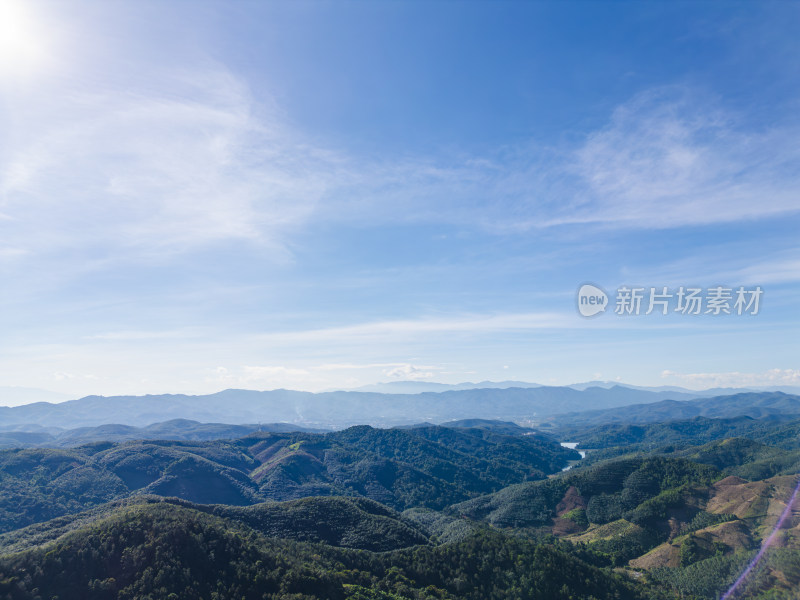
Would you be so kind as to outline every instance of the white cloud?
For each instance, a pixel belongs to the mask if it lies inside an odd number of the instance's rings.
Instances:
[[[106,90],[70,91],[59,97],[57,111],[50,105],[19,113],[28,116],[15,122],[16,135],[9,135],[0,149],[0,201],[6,222],[1,224],[6,242],[40,251],[80,247],[104,247],[114,253],[145,253],[181,251],[219,240],[239,239],[274,247],[277,253],[281,250],[285,232],[306,219],[339,171],[336,155],[310,146],[251,97],[245,84],[221,68],[202,72],[160,74],[170,84],[163,92]]]
[[[313,369],[322,371],[357,370],[365,370],[381,368],[403,367],[408,363],[365,363],[361,364],[351,363],[327,363],[313,367]],[[425,367],[428,368],[435,368],[433,367]]]
[[[338,327],[259,334],[253,337],[263,342],[276,344],[287,343],[305,344],[309,343],[382,340],[413,339],[440,333],[454,333],[477,334],[504,331],[520,332],[530,330],[583,326],[584,322],[577,323],[573,315],[564,313],[515,313],[513,314],[479,315],[466,315],[458,317],[424,318],[368,322]]]
[[[431,369],[431,367],[420,367],[409,364],[405,364],[391,369],[384,370],[384,374],[389,377],[402,380],[422,380],[434,378],[434,373]]]
[[[130,342],[131,341],[148,341],[162,339],[183,339],[199,335],[200,334],[181,330],[165,330],[163,331],[117,331],[101,333],[89,336],[89,339]]]
[[[122,91],[114,89],[62,90],[57,102],[23,110],[0,148],[0,232],[8,249],[3,259],[25,258],[31,254],[83,249],[95,256],[162,255],[225,240],[239,240],[261,245],[278,261],[287,259],[291,235],[313,219],[354,223],[445,222],[482,226],[496,231],[521,230],[572,223],[592,223],[610,227],[652,228],[723,222],[777,215],[800,210],[797,132],[790,129],[751,131],[733,115],[685,90],[658,90],[642,93],[615,111],[607,126],[588,135],[581,147],[544,148],[528,145],[486,156],[362,158],[316,144],[291,127],[267,97],[254,99],[246,83],[219,65],[203,70],[153,74],[163,90],[155,94],[154,85]]]
[[[338,364],[328,363],[299,366],[271,365],[247,365],[229,368],[222,366],[206,370],[205,383],[224,387],[267,388],[287,387],[298,389],[320,391],[328,389],[354,387],[375,381],[382,376],[404,380],[425,380],[446,372],[443,367],[434,365],[422,365],[403,362],[391,363],[346,363]],[[352,377],[342,377],[343,374],[353,370],[361,371],[360,376],[366,378]]]
[[[749,129],[735,114],[716,107],[713,101],[684,88],[661,88],[642,93],[616,109],[608,126],[588,136],[586,143],[576,154],[578,161],[575,171],[586,184],[586,200],[573,215],[564,217],[564,221],[604,222],[624,226],[653,228],[729,222],[800,211],[799,175],[796,167],[800,154],[796,145],[797,131],[787,127],[759,130]]]
[[[51,379],[58,382],[68,380],[96,380],[97,376],[90,374],[79,374],[68,372],[59,371],[55,372],[51,375]]]
[[[28,254],[28,251],[22,248],[12,247],[0,247],[0,261],[8,261],[13,260]]]
[[[766,284],[789,283],[800,281],[800,258],[775,258],[775,259],[758,263],[747,267],[740,271],[741,280],[746,283],[755,284]]]
[[[219,366],[209,371],[204,379],[206,383],[216,384],[225,387],[251,387],[274,388],[288,385],[305,386],[316,383],[309,370],[302,368],[287,367],[282,365],[244,365],[231,369],[223,366]]]
[[[525,335],[556,330],[672,330],[685,329],[695,331],[708,327],[714,327],[714,321],[709,319],[702,322],[677,318],[647,319],[624,318],[610,314],[600,319],[585,319],[572,309],[574,301],[570,298],[564,301],[569,308],[562,312],[471,314],[364,322],[334,327],[258,333],[246,336],[247,343],[254,347],[275,348],[303,347],[314,348],[344,348],[348,346],[380,347],[392,347],[396,344],[418,344],[429,345],[446,339],[453,344],[466,340],[486,339],[497,334]],[[348,369],[382,367],[397,367],[397,363],[374,363],[361,366],[331,363],[329,369]]]
[[[796,167],[800,153],[795,141],[800,131],[787,126],[756,130],[735,113],[724,109],[717,101],[686,87],[657,88],[639,94],[612,112],[607,125],[587,134],[582,143],[548,148],[531,142],[482,156],[424,157],[381,163],[367,160],[345,183],[348,193],[321,207],[327,218],[373,222],[445,222],[484,227],[500,233],[571,224],[598,225],[617,228],[666,228],[747,220],[800,212],[800,176]]]
[[[243,366],[242,370],[244,373],[244,381],[257,381],[272,380],[276,378],[285,378],[304,377],[309,375],[308,369],[290,368],[282,366]]]
[[[800,385],[800,369],[779,369],[775,368],[759,373],[726,372],[716,373],[679,373],[667,370],[662,372],[662,378],[678,381],[697,389],[701,389],[717,387],[752,387],[773,386]]]

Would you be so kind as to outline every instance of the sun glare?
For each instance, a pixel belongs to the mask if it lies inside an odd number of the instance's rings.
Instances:
[[[38,30],[29,3],[25,3],[18,0],[0,0],[0,73],[25,75],[30,74],[41,65],[45,56],[45,49],[43,37]]]

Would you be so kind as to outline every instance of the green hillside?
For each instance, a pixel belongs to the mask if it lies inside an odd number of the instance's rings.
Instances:
[[[118,508],[100,520],[66,534],[56,541],[12,555],[0,556],[0,594],[11,600],[42,598],[75,599],[119,599],[282,598],[333,600],[376,598],[497,600],[507,598],[597,599],[604,598],[633,599],[654,597],[642,588],[613,573],[593,567],[561,551],[552,548],[490,532],[478,533],[459,543],[435,547],[421,546],[382,554],[269,538],[232,520],[170,503],[146,503]]]
[[[266,537],[323,543],[333,546],[376,551],[385,551],[429,543],[428,531],[423,526],[376,502],[362,498],[309,498],[278,503],[269,502],[246,507],[219,505],[200,505],[176,498],[165,498],[147,495],[108,503],[74,515],[68,515],[0,535],[0,554],[16,553],[53,541],[71,532],[97,523],[120,511],[158,504],[180,508],[186,508],[225,519],[235,526],[250,529]]]
[[[411,430],[381,430],[364,426],[327,434],[299,433],[260,433],[232,441],[145,441],[117,444],[100,442],[68,450],[54,449],[20,449],[0,451],[0,532],[80,511],[106,502],[139,494],[174,496],[198,503],[245,506],[269,500],[284,500],[315,496],[359,496],[375,500],[399,510],[414,507],[439,508],[522,481],[540,479],[558,470],[577,454],[546,438],[495,434],[481,430],[433,427]]]
[[[743,416],[734,418],[713,418],[700,416],[690,419],[642,424],[611,424],[589,427],[574,427],[565,429],[562,434],[579,443],[580,447],[598,449],[624,445],[628,446],[642,444],[667,445],[695,445],[730,437],[745,437],[756,440],[775,433],[786,428],[789,424],[774,421]],[[800,424],[796,419],[793,423]]]
[[[578,456],[551,438],[503,423],[469,421],[445,427],[428,425],[384,430],[363,426],[322,434],[306,432],[258,432],[236,440],[98,442],[71,449],[17,449],[0,451],[0,597],[7,598],[219,598],[333,598],[368,600],[476,598],[716,598],[773,529],[794,487],[800,460],[795,421],[703,418],[644,425],[584,429],[588,439],[607,441],[568,472],[560,469]],[[765,600],[787,599],[800,584],[800,509],[785,522],[776,547],[748,583],[749,597]]]

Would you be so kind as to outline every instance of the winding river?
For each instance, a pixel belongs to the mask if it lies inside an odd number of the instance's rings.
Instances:
[[[575,450],[578,443],[572,442],[562,442],[559,444],[563,447]],[[568,465],[561,470],[566,471],[576,466],[580,461],[576,460],[577,461],[570,461]],[[585,458],[587,452],[578,449],[581,459]]]

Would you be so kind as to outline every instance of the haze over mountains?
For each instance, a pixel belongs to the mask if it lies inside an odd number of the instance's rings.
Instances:
[[[389,426],[435,423],[472,418],[501,420],[546,426],[550,423],[565,425],[578,423],[595,425],[622,421],[645,422],[701,416],[722,417],[741,415],[757,417],[785,414],[800,414],[800,397],[780,392],[730,393],[709,398],[685,391],[656,391],[615,385],[610,387],[589,386],[584,388],[539,386],[535,387],[471,388],[412,394],[347,391],[316,393],[288,390],[257,391],[232,389],[207,395],[92,396],[56,404],[41,402],[12,407],[0,407],[0,431],[37,433],[45,441],[46,436],[63,437],[67,430],[114,424],[134,428],[178,420],[210,424],[247,425],[252,432],[262,423],[289,423],[310,429],[337,429],[358,424]],[[184,439],[184,430],[173,428],[169,434],[175,439]],[[144,432],[131,430],[126,438],[147,437]],[[189,439],[203,439],[208,433],[194,431]],[[17,442],[27,444],[26,440],[15,435]],[[115,430],[116,435],[126,436],[126,432]],[[237,430],[234,435],[243,435],[246,430]],[[156,438],[168,434],[155,431]],[[81,438],[81,432],[67,436]]]
[[[743,388],[719,387],[700,390],[693,390],[678,386],[638,386],[616,381],[595,380],[560,386],[546,386],[537,383],[511,380],[499,381],[464,382],[456,384],[449,384],[427,381],[404,380],[406,381],[383,382],[359,387],[348,391],[370,392],[400,394],[414,394],[426,392],[437,392],[472,389],[496,389],[519,388],[564,387],[582,391],[592,387],[607,388],[619,387],[652,392],[673,392],[698,397],[706,397],[753,391],[780,391],[793,394],[800,393],[800,386],[758,386]]]
[[[204,423],[183,419],[174,419],[169,421],[151,424],[145,427],[136,427],[120,424],[109,424],[92,427],[82,427],[70,429],[29,425],[8,426],[0,427],[0,448],[24,448],[33,447],[68,448],[103,441],[123,442],[133,440],[165,440],[200,441],[237,438],[258,432],[323,432],[324,430],[311,429],[287,423],[253,424],[234,425],[219,423]]]
[[[778,418],[782,416],[800,414],[800,396],[787,394],[780,392],[746,392],[736,394],[682,401],[666,400],[644,404],[638,404],[617,408],[584,411],[560,415],[553,420],[554,424],[589,426],[613,423],[648,423],[697,417],[730,418],[742,416],[756,418]]]
[[[607,388],[620,387],[651,392],[672,392],[695,397],[706,397],[753,391],[780,391],[793,394],[800,394],[800,386],[758,386],[743,388],[712,388],[701,390],[693,390],[677,386],[638,386],[616,381],[595,380],[560,386],[546,386],[538,383],[512,380],[496,381],[465,382],[451,384],[429,381],[401,380],[399,381],[381,382],[350,389],[329,389],[324,392],[365,392],[385,394],[417,394],[421,393],[481,389],[534,388],[547,387],[564,387],[582,391],[592,387]],[[18,406],[38,402],[56,403],[77,399],[69,394],[44,389],[10,386],[0,386],[0,406]]]
[[[438,422],[467,418],[483,418],[509,420],[535,420],[561,413],[618,407],[664,400],[689,400],[697,397],[689,393],[640,390],[618,386],[609,388],[591,387],[581,390],[565,387],[540,386],[533,388],[508,387],[504,389],[480,388],[411,394],[389,394],[348,391],[317,393],[287,390],[257,391],[231,389],[213,394],[197,396],[174,394],[139,396],[92,396],[56,404],[38,403],[14,407],[0,407],[0,424],[5,427],[30,424],[46,427],[77,428],[116,423],[139,427],[174,419],[230,423],[289,422],[312,427],[337,428],[358,424],[389,426],[422,422]]]

